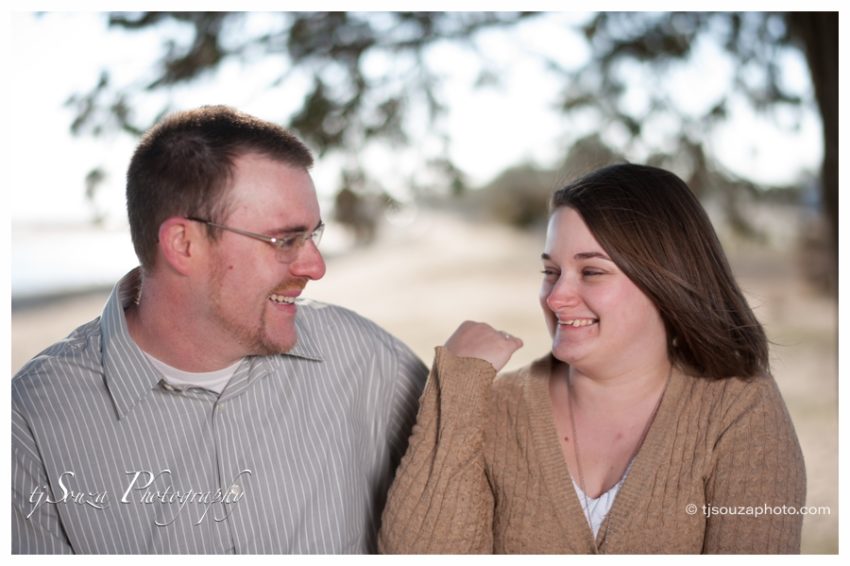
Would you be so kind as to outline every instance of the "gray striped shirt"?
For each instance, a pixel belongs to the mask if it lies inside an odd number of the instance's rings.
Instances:
[[[373,323],[345,309],[306,301],[299,304],[296,322],[299,343],[285,355],[245,358],[220,396],[200,388],[177,390],[169,386],[131,339],[125,322],[123,296],[136,296],[129,275],[114,288],[101,317],[86,324],[30,361],[12,380],[12,553],[358,553],[375,551],[375,537],[388,485],[407,444],[428,370],[408,348]]]

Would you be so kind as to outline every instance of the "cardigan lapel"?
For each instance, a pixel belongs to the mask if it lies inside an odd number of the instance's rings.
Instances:
[[[675,432],[677,407],[686,379],[682,373],[675,369],[671,373],[670,379],[664,391],[656,414],[644,440],[633,460],[631,468],[622,485],[598,534],[598,544],[601,552],[629,552],[616,546],[620,540],[616,534],[621,531],[634,520],[631,516],[635,511],[639,499],[647,497],[653,490],[654,473],[658,466],[664,447],[669,441],[671,432]]]
[[[560,363],[551,354],[534,362],[530,367],[528,398],[531,412],[532,435],[539,458],[541,473],[545,488],[549,492],[561,529],[565,546],[565,552],[576,553],[594,553],[593,534],[572,484],[572,480],[560,449],[552,411],[549,389],[549,382],[552,371],[556,363]]]
[[[570,474],[559,447],[549,391],[549,379],[557,361],[553,356],[549,355],[534,362],[529,368],[529,384],[528,397],[532,415],[531,420],[532,434],[539,457],[541,472],[545,486],[551,497],[563,534],[567,552],[587,553],[612,551],[617,552],[617,532],[629,523],[631,515],[639,498],[646,495],[651,489],[650,481],[671,430],[675,429],[676,406],[685,384],[685,376],[675,368],[664,392],[657,412],[644,440],[635,457],[630,470],[614,501],[611,509],[601,527],[594,546],[593,534],[574,488]]]

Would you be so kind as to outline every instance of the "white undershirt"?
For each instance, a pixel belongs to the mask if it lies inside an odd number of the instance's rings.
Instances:
[[[210,372],[188,372],[173,367],[144,352],[153,365],[163,374],[164,380],[170,387],[180,390],[187,389],[191,387],[203,388],[220,394],[223,390],[241,363],[241,359],[230,366]]]
[[[598,535],[598,531],[608,514],[613,504],[617,494],[622,486],[630,470],[632,462],[630,462],[619,482],[596,498],[588,497],[574,478],[571,478],[575,490],[582,508],[595,537]]]

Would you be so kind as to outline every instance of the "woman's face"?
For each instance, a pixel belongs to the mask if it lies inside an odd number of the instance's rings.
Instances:
[[[543,256],[544,275],[540,299],[548,327],[553,339],[552,350],[555,357],[586,373],[602,371],[607,374],[629,372],[644,366],[648,368],[667,357],[666,333],[663,322],[654,304],[616,265],[597,241],[578,212],[570,207],[560,207],[550,217]]]

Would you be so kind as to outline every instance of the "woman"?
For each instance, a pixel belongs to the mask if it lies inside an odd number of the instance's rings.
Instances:
[[[770,373],[766,336],[738,288],[707,215],[686,185],[675,175],[656,168],[627,164],[605,167],[555,192],[544,251],[541,305],[553,340],[551,354],[520,370],[492,379],[522,342],[480,323],[464,323],[437,353],[408,450],[389,495],[379,544],[383,552],[523,553],[799,553],[802,516],[792,514],[805,500],[805,472],[800,448],[784,402]]]

